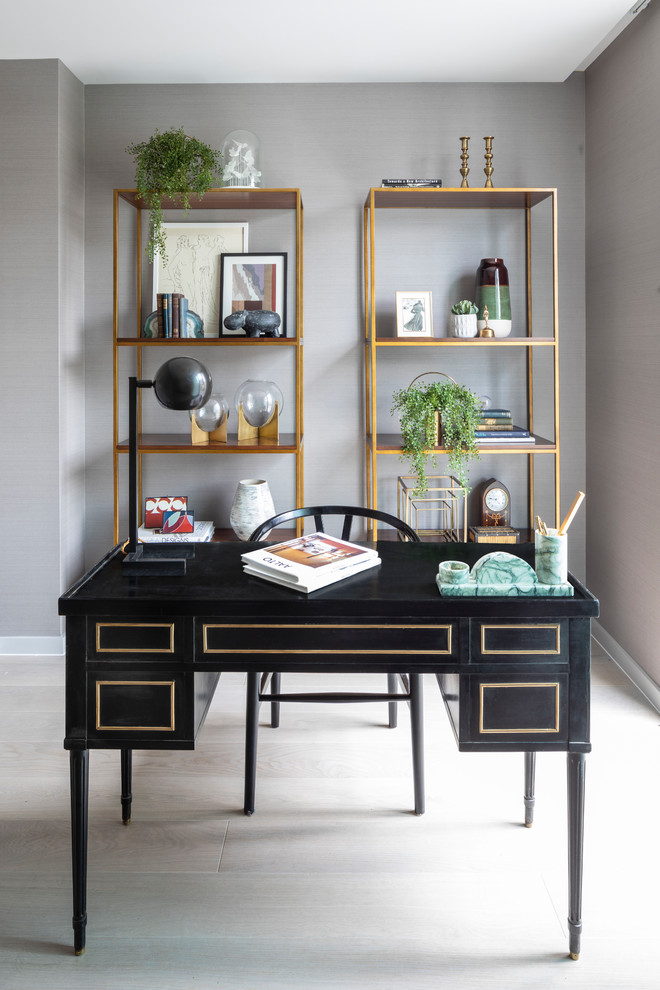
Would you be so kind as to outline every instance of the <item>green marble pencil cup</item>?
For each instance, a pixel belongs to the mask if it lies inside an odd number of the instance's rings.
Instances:
[[[534,535],[535,549],[535,570],[540,583],[550,585],[558,585],[567,583],[567,538],[566,534],[560,536],[556,529],[547,529],[547,535],[536,531]]]

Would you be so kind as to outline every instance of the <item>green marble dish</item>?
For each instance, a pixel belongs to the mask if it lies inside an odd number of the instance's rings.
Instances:
[[[511,597],[515,596],[536,597],[571,597],[575,591],[570,583],[550,585],[540,583],[536,573],[530,564],[515,555],[502,551],[495,551],[482,557],[475,563],[467,580],[460,584],[448,583],[444,578],[440,567],[436,580],[439,591],[444,597],[483,597],[500,596]]]

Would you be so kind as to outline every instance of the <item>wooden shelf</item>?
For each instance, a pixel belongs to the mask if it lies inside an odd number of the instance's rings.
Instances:
[[[527,454],[540,452],[551,453],[556,453],[558,449],[557,445],[550,440],[534,435],[536,443],[532,444],[512,444],[508,442],[498,445],[494,444],[478,445],[479,453],[523,453]],[[375,450],[376,454],[401,454],[401,434],[394,434],[378,433]],[[448,454],[447,449],[440,446],[436,446],[430,450],[438,454]],[[371,445],[373,438],[368,438]]]
[[[546,200],[551,199],[555,190],[551,188],[461,188],[417,189],[401,188],[397,189],[373,187],[364,205],[380,208],[403,208],[407,209],[424,208],[463,209],[524,209],[533,207]]]
[[[470,338],[440,337],[421,339],[413,339],[382,337],[376,337],[375,341],[376,347],[398,347],[449,346],[478,347],[544,347],[553,346],[555,342],[551,337]]]
[[[241,189],[227,187],[210,189],[201,198],[193,194],[190,198],[190,210],[203,209],[240,209],[295,210],[299,204],[300,194],[298,189],[290,188],[264,189],[266,188]],[[135,189],[117,189],[117,196],[137,209],[144,209],[148,208]],[[182,209],[182,205],[169,198],[163,198],[162,210]]]
[[[138,451],[142,453],[189,453],[194,454],[259,453],[297,453],[299,448],[296,442],[296,435],[291,433],[281,434],[278,442],[262,439],[246,440],[239,442],[236,434],[230,434],[226,443],[212,441],[207,444],[192,444],[189,434],[161,434],[145,433],[138,436]],[[118,453],[128,453],[128,439],[118,443],[116,449]]]
[[[232,337],[176,338],[145,338],[133,336],[129,337],[118,337],[117,346],[138,346],[143,347],[166,346],[171,347],[190,346],[194,347],[205,346],[236,346],[279,347],[296,346],[299,342],[297,337],[264,338],[266,337],[252,338],[240,336]]]

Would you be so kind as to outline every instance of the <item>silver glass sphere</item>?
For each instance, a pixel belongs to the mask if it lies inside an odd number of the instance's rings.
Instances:
[[[212,394],[205,404],[191,412],[198,427],[202,430],[209,433],[215,430],[223,424],[227,418],[229,411],[229,405],[224,395],[218,394]]]
[[[277,408],[281,414],[283,407],[283,395],[278,386],[272,381],[256,380],[246,380],[237,389],[234,400],[236,411],[242,410],[244,418],[251,427],[260,428],[266,425],[272,418]]]

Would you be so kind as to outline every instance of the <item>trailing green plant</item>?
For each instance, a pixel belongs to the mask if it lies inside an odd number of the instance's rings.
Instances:
[[[139,198],[143,198],[149,210],[149,238],[146,249],[150,262],[158,254],[166,261],[162,205],[164,198],[171,198],[179,208],[189,210],[191,193],[201,196],[209,189],[220,182],[222,156],[220,152],[184,133],[183,128],[173,128],[161,133],[157,129],[148,141],[127,145],[126,152],[134,158],[136,165],[135,180]]]
[[[471,390],[452,381],[453,380],[423,384],[414,382],[407,387],[394,392],[391,412],[400,414],[402,441],[402,458],[408,458],[411,471],[418,479],[414,494],[421,495],[428,491],[427,467],[435,468],[437,464],[437,453],[433,448],[438,441],[436,412],[440,414],[443,446],[448,452],[448,470],[469,492],[468,463],[471,459],[479,459],[475,433],[481,414],[481,399]]]
[[[455,315],[475,315],[479,312],[477,306],[469,300],[462,300],[452,306],[451,313]]]

